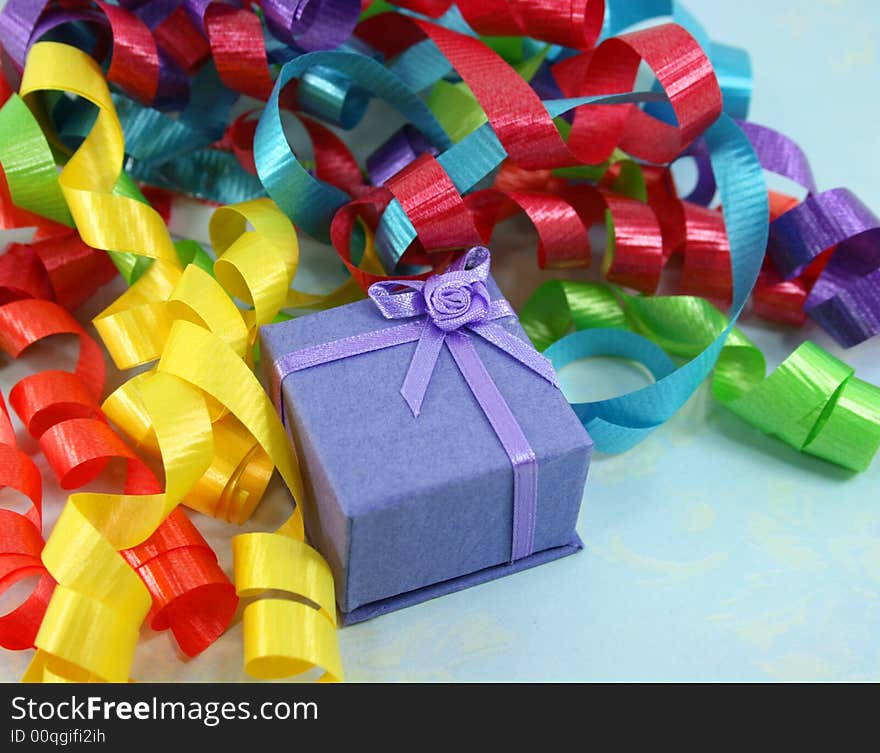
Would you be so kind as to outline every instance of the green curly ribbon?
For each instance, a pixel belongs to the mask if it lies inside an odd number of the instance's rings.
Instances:
[[[711,386],[714,396],[733,413],[768,435],[775,436],[795,448],[857,472],[867,469],[880,446],[880,389],[855,377],[853,369],[811,341],[805,341],[767,377],[764,354],[736,327],[726,341],[713,373]],[[629,295],[607,284],[552,281],[539,286],[520,313],[521,323],[537,348],[542,351],[573,330],[605,328],[628,330],[642,335],[673,356],[689,360],[704,350],[727,325],[728,319],[705,299],[689,296],[649,297]]]
[[[64,225],[73,226],[73,222],[59,184],[55,162],[51,149],[39,124],[25,103],[17,94],[13,94],[0,110],[0,158],[13,201],[19,207]]]
[[[55,155],[37,119],[24,101],[14,93],[0,110],[0,161],[8,183],[11,197],[16,205],[35,214],[71,227],[74,225],[58,181],[58,174]],[[152,262],[149,258],[124,252],[108,251],[109,256],[127,283],[131,285],[145,272]],[[175,244],[183,264],[195,263],[210,272],[214,261],[194,241],[181,241]],[[132,179],[123,170],[114,188],[115,194],[132,198],[146,204],[147,200]]]

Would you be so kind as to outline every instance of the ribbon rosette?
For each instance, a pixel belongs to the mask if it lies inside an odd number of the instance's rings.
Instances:
[[[447,272],[429,277],[426,281],[402,280],[373,283],[368,294],[386,319],[412,319],[406,323],[300,350],[282,356],[273,365],[273,398],[282,417],[281,384],[288,374],[322,364],[415,341],[417,345],[400,391],[414,415],[418,415],[440,351],[445,344],[507,454],[514,471],[514,516],[511,561],[531,555],[534,545],[538,469],[536,456],[522,430],[474,347],[469,333],[478,335],[557,387],[558,383],[551,363],[531,346],[496,323],[500,319],[515,315],[510,305],[505,299],[492,300],[486,283],[490,266],[490,251],[477,245],[450,266]]]

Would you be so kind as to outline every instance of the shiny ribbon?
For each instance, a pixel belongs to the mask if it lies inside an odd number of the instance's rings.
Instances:
[[[558,386],[553,369],[548,361],[518,338],[492,322],[515,314],[504,299],[491,301],[487,285],[491,255],[485,247],[475,247],[452,264],[447,272],[421,281],[380,282],[370,286],[369,295],[385,318],[415,320],[400,325],[292,352],[277,359],[272,366],[272,395],[279,414],[284,416],[281,386],[289,374],[319,365],[410,342],[418,342],[400,391],[414,416],[418,416],[440,351],[445,344],[467,384],[491,425],[510,460],[514,475],[512,544],[510,562],[533,554],[538,472],[536,455],[464,330],[481,337],[554,385]]]
[[[824,328],[844,347],[854,346],[880,332],[880,219],[846,188],[839,188],[818,192],[807,160],[801,149],[787,137],[771,129],[753,124],[744,124],[745,131],[754,145],[765,168],[798,183],[807,190],[807,197],[775,218],[770,227],[768,254],[784,280],[798,278],[826,251],[829,255],[803,304],[805,312]]]
[[[800,345],[777,369],[765,377],[765,358],[759,349],[737,328],[733,328],[725,341],[712,375],[712,392],[725,407],[766,434],[776,437],[798,450],[855,471],[866,471],[880,444],[880,389],[855,377],[853,369],[809,340]],[[628,295],[619,289],[601,284],[553,281],[539,287],[522,310],[521,322],[533,341],[559,370],[576,359],[597,355],[616,355],[636,360],[646,366],[658,384],[675,372],[676,366],[667,354],[693,359],[730,324],[720,312],[704,299],[686,296],[641,297]],[[589,428],[597,404],[582,403],[572,406]],[[648,386],[639,396],[650,401],[655,386]],[[576,333],[567,334],[572,325]]]
[[[332,49],[344,42],[350,35],[359,15],[361,3],[357,0],[298,0],[294,2],[277,0],[263,0],[262,5],[268,27],[278,39],[304,50]]]
[[[97,248],[116,248],[154,261],[132,287],[94,322],[118,365],[126,367],[159,359],[156,368],[129,381],[104,404],[108,415],[142,449],[157,453],[165,469],[166,491],[155,485],[147,495],[139,484],[129,484],[124,495],[73,495],[48,540],[43,559],[58,583],[35,642],[38,648],[27,679],[126,679],[137,637],[137,628],[150,605],[139,579],[125,581],[129,561],[142,575],[161,563],[191,569],[193,551],[181,548],[177,534],[166,537],[167,557],[147,541],[178,503],[191,494],[213,507],[211,512],[239,520],[256,506],[274,463],[296,495],[301,485],[297,465],[278,418],[247,363],[257,326],[272,320],[282,305],[307,305],[324,298],[289,291],[297,262],[296,240],[290,223],[267,201],[218,210],[212,219],[211,238],[219,257],[212,267],[217,280],[196,264],[184,267],[160,217],[145,203],[112,193],[119,176],[124,148],[121,129],[101,73],[87,55],[57,42],[33,45],[23,76],[22,94],[26,99],[41,90],[73,91],[97,105],[99,113],[92,129],[59,175],[59,184],[80,234]],[[264,606],[246,629],[263,637],[247,639],[253,658],[268,646],[301,663],[323,666],[331,678],[342,679],[335,634],[308,618],[297,633],[281,632]],[[296,595],[320,604],[333,582],[328,570],[312,569],[297,585]],[[175,605],[156,606],[153,624],[174,626]],[[88,572],[76,567],[66,553],[83,546],[90,552]],[[89,647],[74,646],[69,641],[87,625],[97,638]],[[231,294],[251,304],[251,311],[241,311],[230,299]],[[220,503],[207,502],[215,489],[220,492]],[[139,461],[128,451],[130,467],[137,469]],[[63,474],[80,474],[76,464]],[[275,566],[297,568],[294,561]]]
[[[63,309],[48,301],[23,298],[0,308],[0,345],[14,357],[35,341],[61,332],[79,335],[81,355],[75,373],[53,370],[31,375],[13,386],[9,399],[30,434],[39,440],[40,448],[63,488],[70,489],[87,485],[113,457],[126,461],[126,494],[152,494],[160,489],[155,477],[109,428],[95,400],[103,381],[103,359],[96,345]],[[195,528],[185,518],[173,514],[142,547],[150,556],[139,556],[135,550],[123,553],[146,584],[153,599],[151,623],[156,629],[172,628],[183,651],[191,656],[200,652],[225,630],[235,611],[237,601],[231,584],[216,564],[216,556]],[[94,653],[103,650],[101,646],[78,647],[71,637],[48,634],[40,612],[33,624],[27,646],[52,643],[69,660],[82,667],[96,667],[102,662]],[[108,495],[75,495],[73,504],[89,510],[91,504],[108,500]],[[174,564],[189,560],[186,578],[173,575]],[[45,585],[39,584],[31,600],[45,594]],[[77,541],[65,540],[67,545],[78,549]],[[69,529],[59,536],[71,535]],[[37,636],[37,626],[44,632]]]
[[[777,196],[776,207],[771,206],[771,222],[767,252],[770,260],[767,277],[777,291],[792,289],[801,309],[831,334],[840,345],[849,347],[864,341],[880,331],[880,300],[877,293],[880,274],[880,219],[846,188],[837,188],[819,193],[806,156],[797,144],[785,135],[756,123],[740,122],[741,127],[753,146],[764,169],[793,181],[805,189],[808,195],[802,202]],[[700,171],[701,180],[711,173],[702,164]],[[698,145],[694,152],[702,153]]]
[[[44,544],[42,536],[42,511],[41,507],[42,483],[39,471],[31,459],[17,447],[15,435],[5,403],[0,395],[0,488],[17,489],[31,504],[24,514],[0,507],[0,594],[26,577],[37,576],[39,581],[28,597],[16,607],[0,617],[0,646],[13,651],[31,648],[41,620],[55,586],[55,582],[42,563],[41,554]]]

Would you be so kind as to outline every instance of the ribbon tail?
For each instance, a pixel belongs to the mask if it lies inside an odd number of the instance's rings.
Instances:
[[[402,396],[409,406],[414,416],[419,416],[422,403],[438,357],[446,336],[444,332],[434,325],[430,320],[426,319],[412,359],[400,391]]]
[[[500,441],[513,467],[514,484],[511,562],[532,554],[534,550],[538,489],[538,468],[536,456],[509,406],[495,384],[468,336],[459,332],[449,332],[446,337],[446,342],[460,371]]]
[[[271,398],[286,427],[281,389],[285,377],[294,372],[374,351],[418,340],[423,334],[422,322],[416,321],[381,330],[359,334],[329,343],[324,343],[285,354],[273,363],[271,378]]]
[[[550,360],[538,352],[530,345],[498,325],[486,322],[469,325],[468,328],[489,342],[541,376],[554,386],[559,387],[557,376]]]

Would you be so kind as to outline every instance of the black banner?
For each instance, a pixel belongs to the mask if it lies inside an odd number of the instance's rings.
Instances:
[[[303,749],[304,743],[336,751],[343,740],[369,749],[406,736],[406,730],[420,730],[419,736],[460,735],[465,729],[502,727],[518,717],[552,727],[571,725],[571,717],[562,711],[569,704],[558,701],[566,695],[562,685],[550,694],[546,686],[486,685],[319,685],[267,684],[193,684],[55,685],[0,684],[0,751],[25,750],[35,745],[63,748],[74,746],[129,751],[151,750],[160,753],[181,750],[180,743],[218,745],[217,751],[227,751],[233,745],[243,746],[240,753],[255,753],[259,750]],[[578,688],[575,697],[584,699],[583,688]],[[326,749],[308,753],[330,753]]]
[[[342,686],[281,684],[228,685],[218,684],[193,685],[153,684],[111,685],[47,685],[5,684],[0,691],[0,750],[13,751],[34,745],[103,747],[109,750],[141,750],[150,745],[159,753],[162,745],[181,740],[219,744],[224,751],[227,744],[262,745],[269,739],[317,740],[331,730],[351,721],[353,706],[356,712],[361,703],[350,699],[346,702]]]

